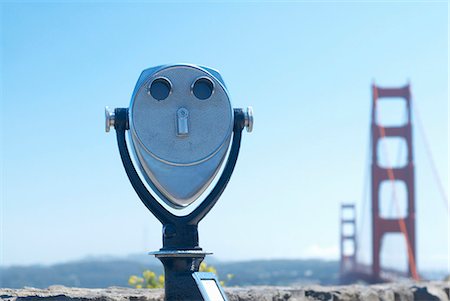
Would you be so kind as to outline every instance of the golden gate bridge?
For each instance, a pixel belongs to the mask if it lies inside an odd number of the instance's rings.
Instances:
[[[372,84],[372,100],[370,134],[370,199],[365,200],[363,207],[369,200],[371,207],[371,264],[362,263],[358,256],[362,232],[357,230],[357,225],[363,225],[365,220],[361,217],[361,223],[357,224],[357,211],[354,203],[341,203],[340,222],[340,282],[344,284],[362,281],[368,283],[374,283],[396,281],[407,279],[420,280],[420,274],[417,268],[416,235],[416,215],[415,172],[413,149],[413,115],[423,139],[426,151],[437,186],[449,214],[448,198],[443,184],[439,177],[424,130],[417,109],[412,104],[411,89],[409,83],[402,87],[386,88]],[[399,234],[403,237],[406,244],[407,262],[408,269],[405,273],[393,268],[381,267],[380,263],[383,241],[386,235],[395,233]],[[380,121],[381,114],[379,108],[381,102],[389,102],[392,101],[402,101],[405,109],[405,119],[403,123],[392,126],[383,125]],[[402,165],[394,165],[389,159],[389,151],[384,142],[389,139],[403,139],[406,150],[406,158]],[[392,194],[390,204],[395,210],[395,214],[388,216],[381,214],[380,205],[385,195],[381,193],[382,187],[388,185]],[[404,186],[405,211],[402,215],[402,210],[397,189],[399,184]],[[380,158],[385,157],[382,164]]]

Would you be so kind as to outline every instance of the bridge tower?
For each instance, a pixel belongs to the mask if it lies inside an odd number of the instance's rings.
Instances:
[[[341,212],[340,217],[341,221],[340,226],[340,272],[341,278],[356,269],[357,240],[356,239],[356,210],[354,204],[341,204]]]
[[[400,233],[404,235],[407,246],[408,256],[409,275],[413,278],[417,279],[417,275],[415,259],[416,258],[415,223],[414,165],[413,160],[411,112],[411,96],[409,84],[403,87],[397,88],[382,88],[373,84],[372,89],[371,145],[372,149],[371,180],[372,225],[372,276],[375,282],[380,279],[380,253],[382,244],[383,236],[388,233]],[[380,215],[380,190],[381,184],[385,181],[395,181],[401,181],[405,184],[407,196],[407,212],[405,217],[385,218]],[[383,168],[379,163],[378,145],[381,139],[386,137],[399,137],[405,139],[407,147],[407,161],[405,166],[399,167],[392,167]],[[381,101],[398,101],[398,97],[405,102],[407,119],[406,123],[400,126],[394,126],[386,127],[377,123],[377,104]]]

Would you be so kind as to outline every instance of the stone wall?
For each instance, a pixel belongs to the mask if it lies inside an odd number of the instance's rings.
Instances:
[[[280,301],[284,300],[295,301],[319,300],[324,301],[364,300],[371,301],[411,301],[415,300],[426,301],[450,301],[450,282],[423,282],[419,283],[399,284],[395,283],[367,286],[357,285],[328,287],[320,286],[285,287],[236,287],[224,288],[230,301]],[[57,301],[163,301],[163,290],[157,289],[138,289],[114,287],[103,289],[70,288],[62,286],[53,286],[46,289],[26,288],[22,289],[0,289],[0,300],[11,301],[43,301],[48,300]]]

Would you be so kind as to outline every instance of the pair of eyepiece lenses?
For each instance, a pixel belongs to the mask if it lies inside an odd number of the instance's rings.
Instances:
[[[172,88],[171,84],[168,79],[162,78],[156,78],[151,84],[149,90],[151,96],[156,100],[161,101],[167,98],[170,94]],[[210,79],[206,78],[198,78],[194,83],[192,87],[192,92],[197,99],[204,100],[210,98],[214,90],[214,85]]]

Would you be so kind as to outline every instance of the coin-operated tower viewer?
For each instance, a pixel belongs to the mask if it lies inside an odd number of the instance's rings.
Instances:
[[[231,176],[238,157],[243,129],[251,133],[253,126],[253,113],[250,107],[245,110],[232,108],[226,86],[220,74],[216,70],[194,65],[181,64],[154,67],[143,71],[136,84],[129,108],[105,109],[106,132],[115,127],[120,156],[126,172],[131,183],[139,197],[145,205],[163,225],[163,247],[158,251],[150,253],[156,256],[163,263],[165,272],[165,300],[227,300],[225,295],[216,278],[212,273],[199,273],[199,266],[207,253],[200,249],[198,235],[198,224],[213,207],[224,190]],[[133,154],[135,161],[131,159],[129,148]],[[125,131],[129,131],[128,140]]]

